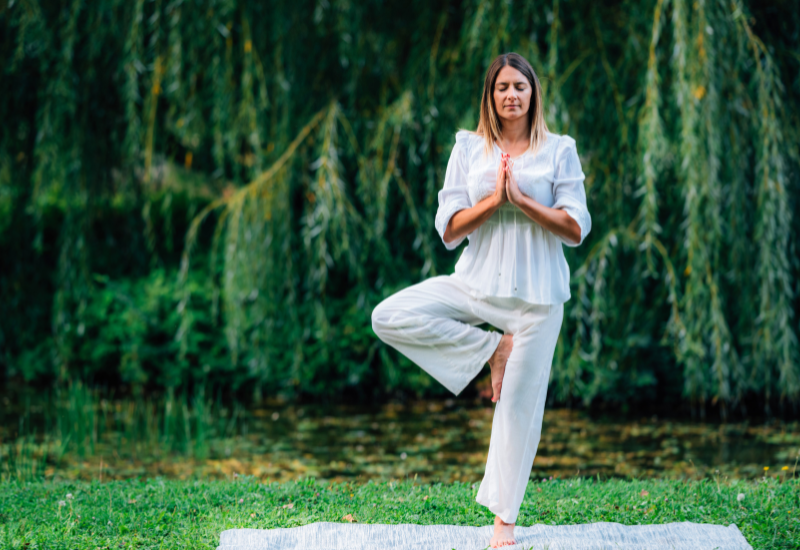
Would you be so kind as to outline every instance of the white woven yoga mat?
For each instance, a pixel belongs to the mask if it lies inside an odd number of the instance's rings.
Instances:
[[[298,527],[267,529],[230,529],[222,532],[217,550],[451,550],[479,550],[487,548],[493,532],[493,526],[476,527],[447,525],[379,524],[352,524],[320,522]],[[627,526],[610,521],[589,524],[556,526],[538,524],[530,527],[516,526],[514,534],[518,544],[502,547],[506,550],[640,550],[753,550],[735,524],[727,526],[686,522],[652,525]]]

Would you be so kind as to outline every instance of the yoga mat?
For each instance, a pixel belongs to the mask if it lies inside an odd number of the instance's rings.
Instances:
[[[451,550],[479,550],[487,548],[493,533],[493,526],[476,527],[447,525],[379,524],[361,524],[319,522],[299,527],[267,529],[231,529],[222,532],[217,550]],[[599,522],[588,524],[556,526],[538,524],[530,527],[516,526],[514,533],[517,544],[501,547],[507,550],[629,550],[637,549],[658,550],[753,550],[734,523],[727,526],[686,522],[678,522],[665,524],[628,526],[612,522]]]

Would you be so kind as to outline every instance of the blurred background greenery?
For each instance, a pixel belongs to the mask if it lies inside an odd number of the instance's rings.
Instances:
[[[275,397],[298,402],[379,402],[390,397],[442,398],[448,393],[417,366],[380,342],[371,331],[370,312],[386,295],[431,276],[451,273],[459,252],[446,252],[433,226],[437,196],[457,128],[475,128],[485,69],[497,54],[512,50],[529,58],[543,84],[549,130],[577,139],[594,230],[581,248],[565,250],[572,270],[572,294],[553,365],[548,405],[740,417],[753,413],[794,416],[800,396],[796,246],[800,115],[800,11],[792,0],[763,3],[739,0],[552,1],[539,3],[510,0],[341,1],[141,0],[5,0],[0,3],[0,58],[4,67],[0,95],[0,375],[8,404],[27,392],[59,396],[65,411],[91,387],[137,403],[160,396],[166,425],[174,401],[199,416],[209,395],[258,402]]]

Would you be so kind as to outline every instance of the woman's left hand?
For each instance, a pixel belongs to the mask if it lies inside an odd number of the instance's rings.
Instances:
[[[513,161],[508,160],[509,168],[507,171],[506,184],[506,194],[509,202],[516,205],[523,201],[523,194],[519,188],[516,178],[513,172]]]

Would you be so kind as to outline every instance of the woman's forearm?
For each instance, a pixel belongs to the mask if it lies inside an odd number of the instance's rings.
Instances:
[[[565,210],[552,208],[545,206],[526,196],[522,196],[519,200],[515,202],[516,206],[531,219],[544,228],[557,235],[571,242],[576,243],[580,242],[581,234],[581,229],[577,221],[568,214]]]
[[[442,239],[448,244],[474,231],[493,215],[502,203],[496,195],[492,195],[477,203],[474,207],[461,210],[455,213],[450,219]]]

